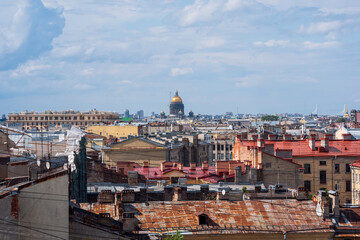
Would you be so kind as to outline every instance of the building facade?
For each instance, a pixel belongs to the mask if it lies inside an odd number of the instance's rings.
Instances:
[[[114,112],[108,112],[93,110],[87,112],[83,112],[70,110],[68,111],[57,112],[55,111],[47,111],[39,113],[35,112],[27,112],[13,113],[8,115],[7,126],[13,128],[25,130],[29,130],[34,129],[40,130],[71,128],[71,126],[84,127],[90,125],[94,125],[102,123],[109,123],[115,121],[119,119],[119,114]]]
[[[299,165],[303,168],[302,181],[298,187],[306,187],[310,193],[316,193],[320,190],[334,190],[340,193],[340,204],[351,203],[352,199],[351,192],[351,172],[350,165],[360,158],[360,141],[348,139],[338,140],[332,140],[333,135],[326,135],[320,140],[316,139],[316,135],[311,135],[309,139],[293,140],[288,136],[284,136],[284,140],[273,140],[270,135],[268,140],[260,139],[255,139],[247,140],[237,139],[234,148],[234,152],[235,160],[239,160],[247,162],[252,166],[259,169],[266,169],[267,167],[262,158],[262,153],[266,153],[285,160]],[[279,169],[279,171],[288,172],[288,169]],[[289,181],[290,174],[285,181]],[[279,177],[283,176],[280,172]]]
[[[360,205],[360,159],[352,164],[351,165],[351,186],[352,200],[352,204],[356,205]]]
[[[132,136],[139,136],[143,134],[142,127],[143,126],[127,125],[92,125],[87,127],[86,131],[89,133],[93,133],[108,138],[112,137],[120,139],[123,138],[127,138],[131,135]]]

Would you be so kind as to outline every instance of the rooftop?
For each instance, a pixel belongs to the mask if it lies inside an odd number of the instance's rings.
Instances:
[[[280,200],[250,200],[248,201],[197,201],[175,202],[154,202],[126,204],[125,211],[135,211],[135,216],[141,223],[140,227],[142,231],[148,231],[152,233],[162,233],[177,230],[185,230],[193,232],[193,234],[216,233],[225,230],[229,233],[253,233],[260,232],[264,233],[295,232],[334,232],[331,228],[332,224],[330,220],[323,221],[323,218],[316,215],[316,207],[312,201]],[[199,224],[199,216],[203,215],[207,219],[206,224]]]

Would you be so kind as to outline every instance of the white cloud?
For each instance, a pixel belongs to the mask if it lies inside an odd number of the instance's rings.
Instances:
[[[170,75],[175,77],[176,76],[185,75],[193,73],[193,69],[191,68],[172,68],[171,71]]]
[[[303,44],[303,47],[306,49],[312,50],[319,49],[331,48],[335,48],[341,45],[340,42],[336,41],[318,42],[305,41]]]
[[[342,24],[340,21],[330,21],[328,22],[323,22],[311,23],[308,27],[304,27],[304,25],[301,25],[299,31],[301,33],[312,34],[321,33],[325,33],[339,29]]]
[[[224,11],[233,11],[242,7],[249,5],[249,2],[245,0],[229,0],[225,3],[224,7]]]
[[[205,1],[199,0],[195,0],[194,4],[186,6],[182,11],[180,19],[180,24],[183,26],[188,26],[193,24],[197,22],[205,22],[210,20],[214,18],[215,13],[218,11],[222,4],[221,1],[215,0]]]
[[[218,47],[224,45],[226,41],[224,39],[216,37],[211,37],[199,41],[198,46],[198,48],[209,48]]]
[[[80,90],[85,90],[94,89],[95,87],[91,85],[84,83],[78,83],[74,85],[74,88]]]
[[[289,45],[290,41],[288,40],[269,40],[265,42],[260,41],[254,42],[253,45],[256,46],[263,47],[261,46],[272,47],[284,47],[288,45]]]
[[[65,22],[63,17],[61,8],[51,9],[46,8],[40,0],[23,0],[18,6],[16,13],[14,14],[12,24],[9,26],[0,26],[1,31],[0,38],[0,70],[7,70],[16,68],[27,60],[36,58],[42,53],[51,49],[53,39],[61,34]]]

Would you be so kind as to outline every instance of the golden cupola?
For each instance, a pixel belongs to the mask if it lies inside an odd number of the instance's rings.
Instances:
[[[175,95],[172,99],[171,102],[174,103],[179,102],[177,103],[182,103],[182,98],[178,95],[178,91],[176,91]]]

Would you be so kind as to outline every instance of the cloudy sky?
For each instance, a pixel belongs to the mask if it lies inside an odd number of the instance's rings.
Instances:
[[[132,112],[143,109],[147,115],[152,111],[159,112],[163,110],[168,113],[169,98],[177,89],[184,102],[186,112],[192,110],[196,113],[223,113],[227,111],[243,113],[271,113],[290,112],[311,113],[317,104],[321,114],[337,114],[341,112],[345,103],[351,108],[360,109],[360,0],[330,0],[176,0],[5,0],[0,2],[0,113],[18,112],[25,110],[86,110],[94,108],[122,112],[127,108]]]

